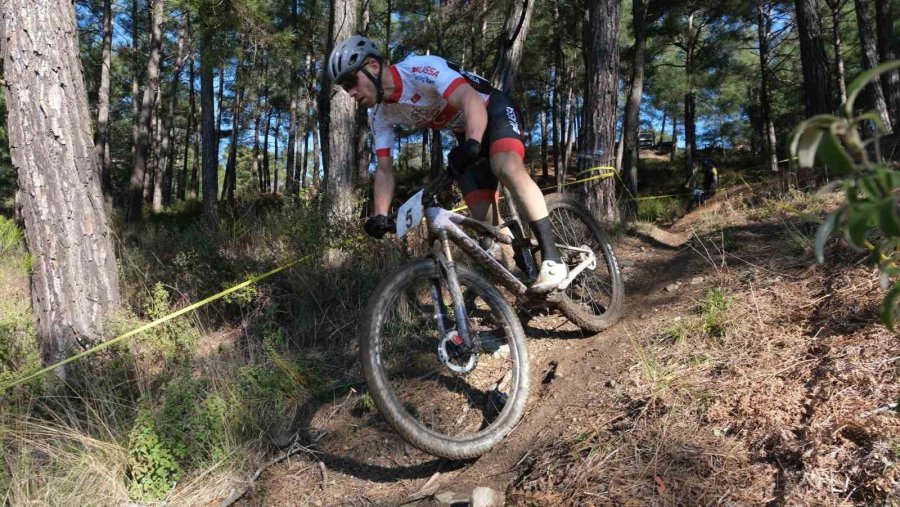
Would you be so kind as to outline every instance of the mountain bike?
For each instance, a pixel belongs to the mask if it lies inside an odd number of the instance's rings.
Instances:
[[[698,207],[703,205],[707,199],[706,192],[701,188],[694,188],[692,192],[688,201],[687,208],[687,212],[689,213]]]
[[[550,294],[533,294],[518,277],[464,231],[514,247],[526,273],[536,273],[537,243],[525,236],[516,218],[496,227],[447,210],[437,204],[437,193],[454,181],[446,172],[427,185],[400,207],[395,218],[398,238],[425,219],[430,253],[398,268],[380,283],[371,298],[360,326],[360,351],[363,370],[371,395],[382,415],[404,439],[429,454],[450,459],[468,459],[483,455],[503,439],[522,417],[530,390],[529,362],[524,330],[510,302],[480,272],[454,261],[451,243],[514,297],[518,306],[555,307],[585,331],[598,332],[612,325],[621,313],[624,295],[622,278],[610,243],[600,225],[582,205],[572,197],[555,194],[546,197],[559,253],[569,269],[569,276]]]

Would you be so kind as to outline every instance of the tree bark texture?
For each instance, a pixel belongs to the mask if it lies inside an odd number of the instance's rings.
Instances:
[[[176,112],[178,93],[178,87],[185,62],[187,38],[187,31],[189,12],[184,12],[180,20],[175,63],[173,71],[174,75],[165,110],[160,119],[161,133],[161,141],[159,149],[160,156],[156,171],[157,183],[154,188],[152,208],[155,213],[160,212],[163,204],[170,204],[172,200],[172,171],[174,164],[170,163],[173,158],[172,153],[173,122]]]
[[[869,0],[854,0],[863,67],[866,71],[878,66],[878,56]],[[894,130],[889,113],[882,85],[880,80],[874,80],[867,87],[867,95],[869,99],[869,107],[877,112],[886,128],[892,131]]]
[[[93,139],[92,122],[81,66],[74,4],[64,0],[47,0],[39,4],[26,0],[1,0],[0,8],[0,43],[7,86],[6,96],[9,143],[12,162],[16,168],[27,242],[34,257],[31,292],[43,362],[50,363],[63,359],[74,345],[102,339],[109,311],[119,305],[120,298],[115,257],[102,192],[99,160]]]
[[[285,195],[293,194],[293,189],[296,184],[294,180],[295,168],[295,149],[298,113],[297,108],[297,98],[296,94],[297,86],[292,86],[290,100],[288,136],[285,159]]]
[[[611,166],[614,162],[615,121],[616,116],[619,68],[619,2],[615,0],[587,0],[587,14],[583,29],[585,74],[583,122],[580,132],[580,150],[584,157],[580,157],[579,170],[597,166]],[[618,221],[619,215],[615,192],[615,178],[605,178],[585,183],[581,190],[584,202],[597,218]]]
[[[235,71],[235,97],[234,106],[232,111],[231,132],[231,136],[228,151],[228,156],[225,169],[221,199],[231,203],[234,199],[234,195],[236,184],[237,149],[239,140],[239,134],[242,126],[242,122],[244,102],[244,91],[245,87],[243,81],[244,55],[246,51],[246,39],[241,44],[241,50],[240,55],[237,60]]]
[[[494,87],[508,93],[512,93],[524,50],[525,40],[527,36],[534,7],[535,0],[515,0],[512,11],[507,21],[504,32],[501,36],[500,45],[491,80]]]
[[[806,115],[810,117],[817,114],[826,114],[831,113],[835,110],[827,58],[825,50],[819,4],[818,0],[796,0],[796,15],[800,41],[801,59],[803,74],[803,93]]]
[[[189,108],[186,120],[186,125],[184,139],[183,166],[182,173],[177,189],[177,198],[183,201],[186,197],[186,190],[188,182],[189,153],[191,145],[192,131],[195,127],[196,111],[194,85],[195,81],[194,60],[193,54],[190,55],[188,88],[189,94]]]
[[[217,198],[218,188],[218,150],[219,138],[214,116],[213,61],[212,36],[209,32],[210,28],[206,27],[203,31],[200,45],[201,117],[200,129],[202,149],[202,192],[203,214],[209,227],[214,228],[218,226]]]
[[[111,0],[103,0],[103,44],[100,82],[98,90],[98,113],[97,130],[95,134],[95,148],[100,162],[102,187],[105,194],[109,196],[112,189],[112,185],[108,141],[110,90],[111,53],[112,39],[112,19]]]
[[[639,158],[638,136],[639,116],[643,92],[644,66],[644,59],[646,44],[646,5],[643,0],[632,0],[633,11],[634,49],[629,96],[625,108],[622,132],[623,155],[621,168],[631,196],[637,196],[638,188],[638,182],[637,165]]]
[[[325,169],[327,177],[326,188],[330,196],[330,219],[337,224],[349,221],[353,215],[353,175],[356,168],[356,104],[347,93],[332,93],[332,82],[326,77],[323,81],[322,87],[330,97],[325,101],[329,109],[322,117],[328,124],[328,134],[322,137],[326,163]],[[341,41],[352,35],[356,22],[357,0],[336,0],[332,3],[330,33],[327,55],[337,42]]]
[[[839,103],[844,104],[847,99],[847,94],[844,62],[843,57],[843,49],[841,33],[842,13],[846,0],[825,0],[828,5],[831,15],[832,42],[834,57],[834,62],[835,78],[839,94]]]
[[[891,0],[875,0],[877,41],[879,58],[881,63],[892,61],[898,58],[897,49],[898,43],[893,32],[894,15]],[[900,71],[895,70],[881,75],[881,83],[894,132],[900,130]]]
[[[770,172],[778,172],[777,157],[777,142],[771,109],[770,88],[770,71],[769,67],[770,51],[770,40],[772,32],[772,17],[771,4],[757,4],[757,23],[760,69],[760,107],[763,139],[766,162]]]
[[[147,65],[147,77],[148,83],[143,94],[137,128],[137,134],[134,153],[134,163],[129,188],[128,205],[126,213],[126,221],[140,220],[144,197],[144,187],[149,154],[153,107],[159,87],[160,54],[162,33],[161,26],[164,8],[164,0],[152,0],[153,19],[150,44],[150,53]]]

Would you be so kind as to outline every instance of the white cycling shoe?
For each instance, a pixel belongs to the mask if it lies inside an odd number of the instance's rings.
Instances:
[[[529,291],[536,293],[543,293],[548,292],[558,287],[561,282],[565,279],[568,274],[568,270],[565,264],[551,260],[542,261],[539,274],[534,283],[530,286]]]

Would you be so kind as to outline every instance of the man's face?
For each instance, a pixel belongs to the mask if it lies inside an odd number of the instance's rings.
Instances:
[[[374,83],[363,72],[357,71],[348,75],[338,83],[357,103],[365,107],[373,107],[376,103],[376,88]]]

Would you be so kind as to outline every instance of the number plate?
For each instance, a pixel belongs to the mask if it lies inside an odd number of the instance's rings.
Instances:
[[[422,202],[423,191],[421,190],[410,198],[399,208],[397,216],[397,231],[396,236],[399,240],[411,229],[417,226],[421,223],[424,213]]]

